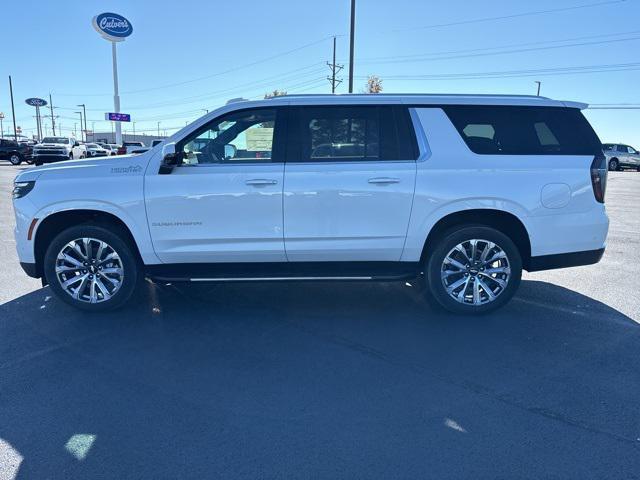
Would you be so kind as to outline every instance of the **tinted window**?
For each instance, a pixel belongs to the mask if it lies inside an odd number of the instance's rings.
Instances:
[[[625,153],[629,152],[627,150],[627,147],[623,145],[617,145],[616,150],[616,151]]]
[[[597,136],[587,121],[578,109],[551,107],[480,106],[465,105],[444,107],[445,111],[468,146],[474,153],[483,154],[536,155],[595,155],[602,147]]]
[[[416,160],[417,156],[417,148],[414,134],[407,109],[399,107],[363,106],[337,106],[313,106],[296,108],[297,120],[292,127],[291,138],[298,147],[291,155],[289,161],[317,162],[342,161]]]
[[[273,156],[276,124],[277,110],[272,108],[264,108],[238,111],[230,113],[214,120],[198,131],[179,143],[178,147],[185,153],[183,164],[209,164],[254,162],[272,162]]]
[[[613,150],[615,147],[615,145],[611,144],[603,144],[602,146],[603,150]]]

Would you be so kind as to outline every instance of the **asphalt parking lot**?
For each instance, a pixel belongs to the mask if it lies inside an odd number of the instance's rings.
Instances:
[[[611,173],[606,199],[611,223],[608,249],[602,262],[592,266],[526,275],[517,297],[498,313],[482,318],[465,318],[433,311],[407,285],[338,283],[147,287],[140,300],[123,311],[90,317],[51,297],[49,289],[22,274],[15,254],[10,189],[17,167],[0,166],[0,478],[90,478],[506,478],[640,478],[640,212],[640,173],[630,172]]]

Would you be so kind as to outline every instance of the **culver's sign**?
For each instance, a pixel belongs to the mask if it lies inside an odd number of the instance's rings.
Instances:
[[[93,17],[92,24],[95,30],[105,39],[116,42],[121,41],[132,34],[133,30],[131,23],[124,17],[118,14],[106,12]]]

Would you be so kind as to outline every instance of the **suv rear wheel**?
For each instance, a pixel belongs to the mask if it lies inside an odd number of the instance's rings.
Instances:
[[[116,235],[119,230],[96,225],[80,225],[66,229],[55,237],[47,249],[44,259],[44,273],[51,288],[58,297],[77,308],[89,311],[105,311],[120,307],[131,297],[142,277],[139,263],[129,243],[123,239],[125,235]]]
[[[612,171],[616,171],[620,169],[618,160],[614,158],[609,161],[609,170]]]
[[[507,303],[515,293],[520,283],[522,271],[522,260],[518,249],[510,238],[494,228],[483,226],[470,226],[450,229],[437,240],[437,245],[427,260],[425,271],[427,277],[429,292],[439,305],[452,312],[463,314],[481,314],[493,311]]]
[[[9,160],[12,165],[20,165],[22,161],[22,158],[20,154],[16,153],[12,153],[9,157]]]

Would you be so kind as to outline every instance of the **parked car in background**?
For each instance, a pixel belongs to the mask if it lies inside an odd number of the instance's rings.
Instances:
[[[133,153],[134,150],[144,149],[146,148],[143,142],[131,141],[125,141],[119,149],[118,147],[118,155],[121,155]]]
[[[32,161],[32,156],[33,148],[26,142],[17,142],[12,139],[4,138],[0,140],[0,159],[7,160],[13,165],[20,165],[23,161],[30,162]]]
[[[633,147],[623,144],[603,144],[603,150],[606,157],[609,170],[614,171],[621,170],[625,168],[633,168],[640,172],[640,153]]]
[[[415,281],[435,304],[460,314],[484,314],[505,305],[519,288],[522,270],[535,271],[598,263],[604,252],[609,223],[604,204],[608,168],[600,141],[581,111],[585,104],[527,96],[437,95],[389,95],[291,96],[230,104],[209,113],[154,150],[138,155],[105,159],[77,168],[81,162],[27,169],[16,177],[13,195],[16,246],[21,264],[27,275],[44,279],[59,298],[83,310],[100,311],[123,306],[146,277],[162,282],[291,281]]]
[[[47,163],[57,162],[72,159],[86,158],[87,154],[86,146],[80,144],[74,137],[60,137],[47,137],[43,138],[42,142],[36,145],[33,149],[33,160],[36,165],[40,165]]]
[[[111,151],[103,147],[96,143],[89,143],[85,144],[87,151],[87,157],[97,157],[110,156]]]
[[[162,140],[156,139],[151,141],[151,146],[149,147],[143,147],[134,149],[129,153],[136,154],[141,154],[162,143]]]

